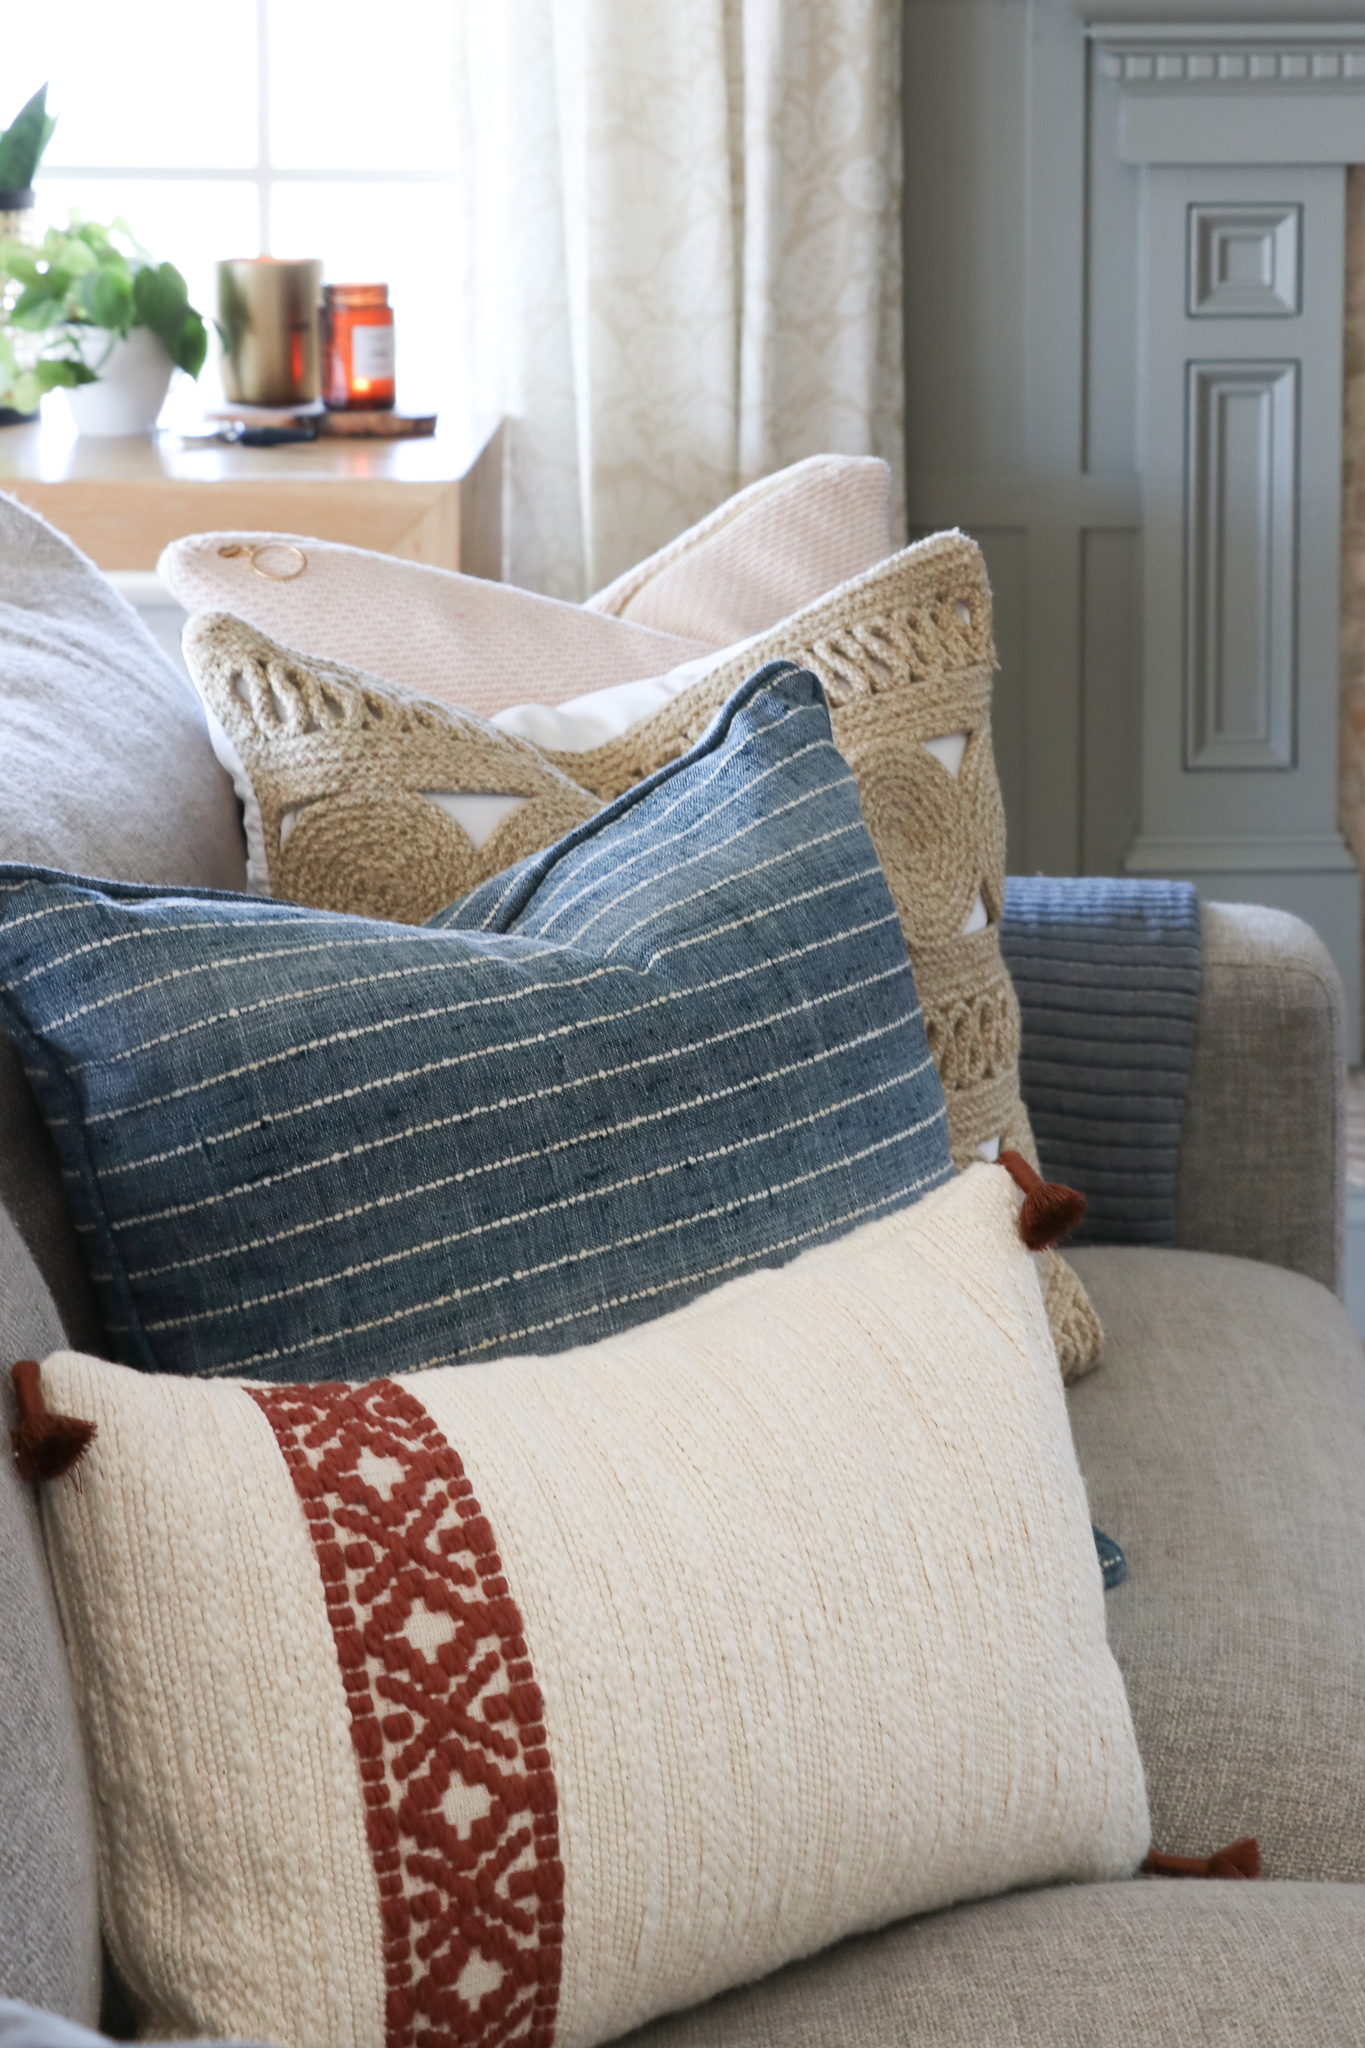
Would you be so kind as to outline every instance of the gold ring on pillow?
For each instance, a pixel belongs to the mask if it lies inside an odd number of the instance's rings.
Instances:
[[[246,553],[253,571],[267,580],[278,581],[293,580],[304,573],[308,565],[306,553],[295,544],[271,541],[244,548],[241,544],[225,545],[218,550],[220,556],[231,557]],[[278,570],[262,566],[259,557],[271,554],[282,554],[297,558],[297,565]]]

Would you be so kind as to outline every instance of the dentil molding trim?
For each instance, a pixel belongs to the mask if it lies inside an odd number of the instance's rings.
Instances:
[[[1242,40],[1213,49],[1187,50],[1172,44],[1167,31],[1155,47],[1145,40],[1104,36],[1100,46],[1099,65],[1101,76],[1122,80],[1127,88],[1149,86],[1164,90],[1183,85],[1204,91],[1293,90],[1315,89],[1326,93],[1346,85],[1365,90],[1365,32],[1348,44],[1338,36],[1335,47],[1289,48],[1262,40]]]
[[[1237,27],[1265,23],[1284,30],[1344,23],[1360,24],[1362,16],[1361,0],[1071,0],[1075,11],[1091,24],[1152,24],[1164,28],[1192,27],[1198,29],[1229,23]]]
[[[1272,27],[1244,23],[1090,23],[1089,32],[1096,44],[1099,75],[1124,82],[1125,88],[1164,91],[1186,87],[1202,92],[1323,93],[1365,91],[1365,24],[1322,23]]]
[[[1340,164],[1365,161],[1365,10],[1357,4],[1354,20],[1333,19],[1323,0],[1315,0],[1317,19],[1298,16],[1274,21],[1258,18],[1243,0],[1243,18],[1234,20],[1216,8],[1175,10],[1177,19],[1094,18],[1105,0],[1072,1],[1086,17],[1097,83],[1120,94],[1118,148],[1123,161],[1153,164]]]

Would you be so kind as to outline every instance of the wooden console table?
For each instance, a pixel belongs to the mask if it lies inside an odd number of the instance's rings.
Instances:
[[[109,440],[77,437],[59,414],[32,425],[0,428],[0,486],[49,519],[106,571],[152,571],[165,544],[185,534],[218,529],[287,530],[495,579],[501,574],[501,426],[494,421],[421,439],[387,442],[328,440],[270,448],[185,444],[174,434]]]

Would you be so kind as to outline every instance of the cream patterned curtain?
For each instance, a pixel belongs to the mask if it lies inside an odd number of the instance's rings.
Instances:
[[[816,451],[881,455],[902,472],[899,0],[462,0],[468,350],[475,405],[511,418],[504,574],[521,585],[579,601],[756,478]]]

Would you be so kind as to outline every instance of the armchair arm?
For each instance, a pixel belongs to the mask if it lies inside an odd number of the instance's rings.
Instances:
[[[1345,1012],[1342,985],[1326,949],[1311,928],[1287,912],[1239,904],[1204,904],[1202,912],[1203,975],[1181,1138],[1176,1202],[1177,1242],[1183,1248],[1236,1254],[1299,1271],[1342,1293],[1344,1280],[1345,1156]]]

